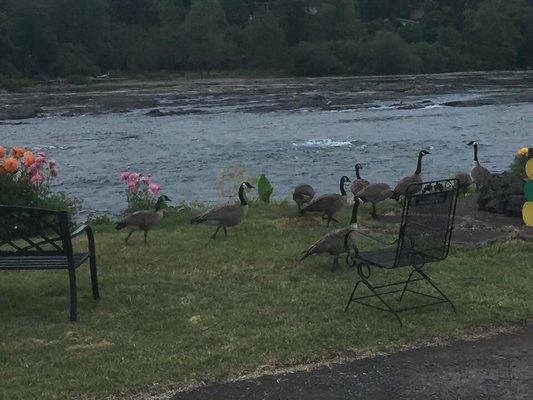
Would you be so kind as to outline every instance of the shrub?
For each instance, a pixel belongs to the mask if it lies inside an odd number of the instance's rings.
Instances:
[[[126,171],[121,173],[119,179],[126,184],[127,208],[124,213],[125,214],[141,210],[147,210],[154,209],[157,199],[157,195],[161,189],[160,185],[153,182],[151,176],[136,172],[128,172]]]
[[[270,198],[273,192],[273,187],[269,180],[268,179],[263,173],[259,178],[258,183],[258,193],[259,199],[265,203],[270,203]]]
[[[513,161],[510,166],[511,172],[523,178],[527,177],[526,176],[525,171],[525,166],[529,159],[533,158],[533,150],[524,147],[519,150],[515,156]]]
[[[307,42],[301,42],[292,51],[292,60],[294,71],[297,75],[312,76],[321,76],[335,73],[338,65],[337,59],[334,53],[328,48],[327,44],[319,42],[315,43]]]
[[[59,174],[55,160],[47,160],[45,153],[34,154],[31,150],[20,147],[14,147],[9,151],[0,145],[0,188],[0,204],[24,206],[68,211],[72,215],[80,205],[80,200],[69,197],[62,193],[52,193],[50,189],[50,181]]]

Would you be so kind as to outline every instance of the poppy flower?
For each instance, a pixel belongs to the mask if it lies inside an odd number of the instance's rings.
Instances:
[[[149,188],[153,195],[157,194],[161,189],[162,188],[158,185],[154,183],[151,183],[149,186]]]
[[[19,163],[17,159],[16,158],[8,157],[4,160],[3,165],[3,169],[4,167],[5,171],[10,172],[12,173],[17,171],[19,167]]]
[[[11,151],[11,154],[14,158],[19,159],[23,157],[25,152],[27,150],[21,147],[13,147]]]
[[[520,149],[519,149],[517,153],[518,157],[527,157],[528,155],[528,148],[524,147]]]
[[[28,168],[33,164],[34,164],[36,159],[35,155],[31,152],[30,151],[26,151],[23,156],[24,156],[24,165]]]
[[[130,173],[126,171],[122,172],[121,172],[119,176],[120,181],[127,181],[129,177]]]
[[[0,146],[0,158],[2,158],[6,155],[6,151],[4,147]]]

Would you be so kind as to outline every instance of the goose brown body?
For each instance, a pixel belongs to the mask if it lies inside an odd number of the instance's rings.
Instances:
[[[351,183],[350,188],[351,191],[354,196],[357,196],[358,191],[359,192],[370,184],[368,180],[361,178],[359,170],[363,168],[362,167],[359,163],[355,165],[356,177],[356,179]]]
[[[344,188],[344,183],[350,182],[349,177],[343,176],[340,181],[340,194],[334,193],[327,194],[320,196],[302,209],[301,213],[312,212],[322,212],[328,221],[327,225],[329,225],[332,220],[337,222],[334,217],[347,203],[346,192]]]
[[[147,236],[149,231],[164,217],[166,210],[162,208],[165,200],[170,201],[168,197],[162,194],[158,199],[154,210],[143,210],[134,212],[126,216],[120,221],[116,223],[115,228],[117,231],[128,227],[132,229],[131,231],[125,239],[126,244],[135,230],[138,230],[144,231],[144,241],[147,242]]]
[[[355,199],[354,205],[352,209],[352,215],[349,226],[344,228],[334,230],[326,234],[307,249],[303,254],[301,261],[312,255],[317,254],[328,254],[334,257],[333,265],[333,269],[338,266],[338,259],[340,255],[346,252],[350,249],[356,248],[357,211],[360,201],[359,199]]]
[[[402,179],[396,186],[393,191],[393,196],[397,201],[400,196],[407,196],[412,195],[419,192],[421,189],[422,178],[421,174],[422,170],[422,159],[426,154],[432,154],[425,150],[419,152],[417,167],[414,173]]]
[[[312,186],[307,184],[302,184],[297,186],[294,190],[293,195],[293,199],[297,204],[299,211],[303,205],[307,203],[311,202],[315,195],[315,192]]]
[[[454,177],[458,182],[458,186],[459,190],[462,190],[466,195],[466,193],[469,189],[472,183],[472,179],[470,175],[466,172],[460,171],[455,174]]]
[[[471,171],[471,176],[473,181],[478,189],[485,185],[489,181],[492,176],[491,172],[488,169],[481,165],[478,159],[478,145],[476,141],[472,141],[467,144],[473,146],[474,150],[474,165]]]
[[[391,198],[393,196],[393,192],[388,184],[384,183],[374,183],[369,185],[357,193],[356,197],[360,198],[363,202],[372,204],[372,217],[377,219],[376,204],[378,203]]]
[[[245,189],[254,188],[249,182],[243,182],[239,189],[239,197],[240,203],[234,204],[228,204],[215,207],[202,213],[190,222],[199,224],[204,223],[215,225],[217,228],[211,238],[215,239],[219,231],[222,228],[227,237],[227,228],[236,226],[242,223],[246,218],[248,211],[248,203],[244,193]]]

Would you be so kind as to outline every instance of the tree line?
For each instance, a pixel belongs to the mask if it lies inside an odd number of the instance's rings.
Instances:
[[[93,76],[110,71],[129,73],[153,71],[218,71],[242,69],[266,70],[301,76],[313,76],[335,74],[382,74],[427,73],[472,70],[521,69],[533,66],[533,0],[0,0],[0,77],[62,77],[74,75]]]

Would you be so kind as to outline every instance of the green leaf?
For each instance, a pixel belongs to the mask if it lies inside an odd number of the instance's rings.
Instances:
[[[270,203],[270,198],[273,192],[273,187],[270,182],[263,173],[259,178],[258,185],[258,189],[259,199],[267,204]]]

